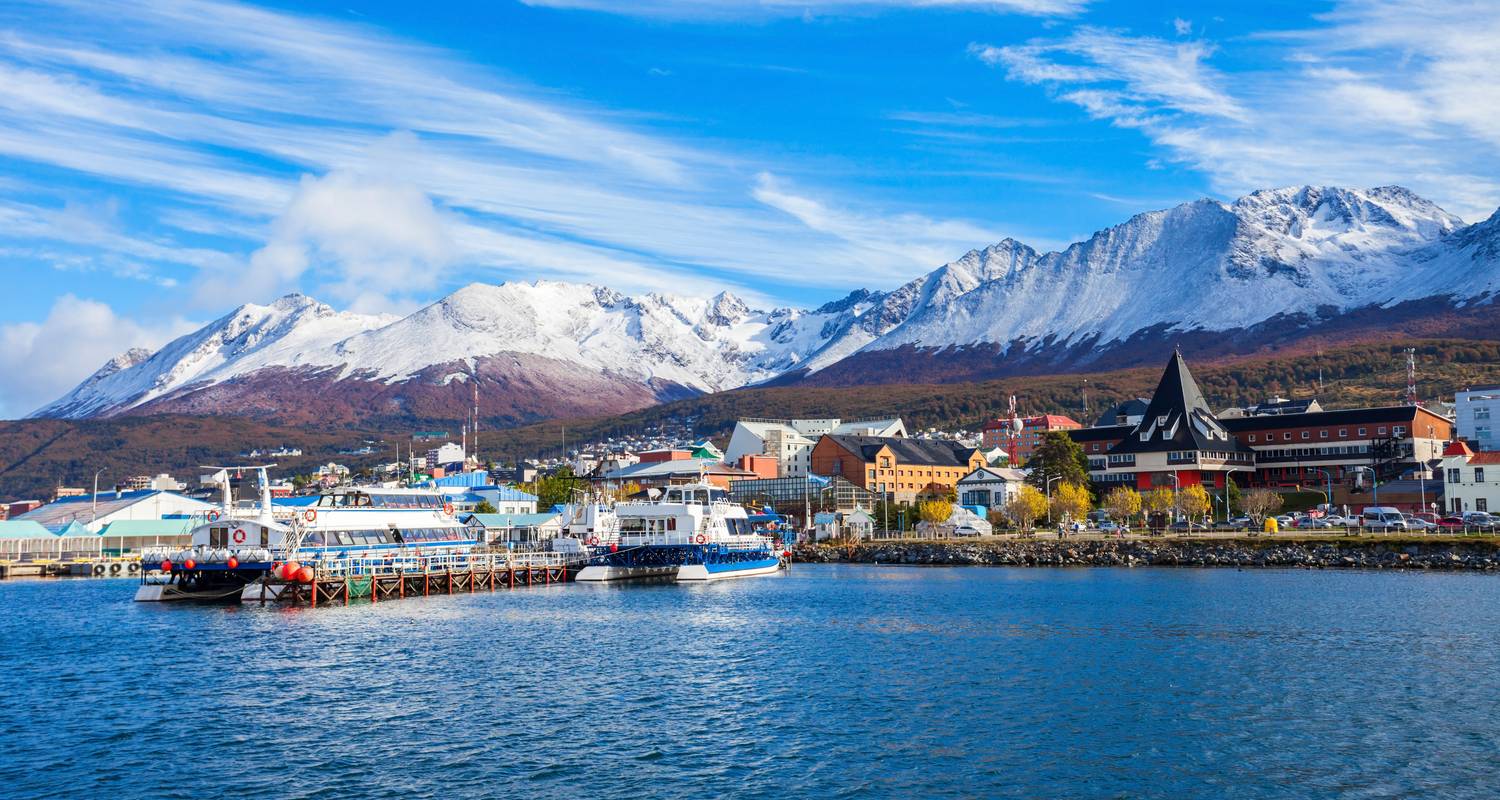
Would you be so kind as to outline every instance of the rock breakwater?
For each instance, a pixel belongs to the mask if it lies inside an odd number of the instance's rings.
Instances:
[[[890,541],[851,545],[837,544],[799,545],[793,551],[794,562],[932,565],[1051,566],[1177,566],[1453,570],[1500,571],[1500,546],[1493,541],[1399,542],[1353,539],[1345,541],[1316,541],[1192,539],[1157,540],[1013,540],[973,542]]]

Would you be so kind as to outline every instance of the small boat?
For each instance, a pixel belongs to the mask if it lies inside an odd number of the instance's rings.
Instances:
[[[337,489],[319,495],[299,506],[275,506],[271,499],[266,467],[228,467],[215,475],[224,495],[220,508],[197,515],[188,549],[147,552],[143,557],[142,583],[135,597],[137,601],[199,600],[212,601],[273,599],[282,587],[264,579],[277,567],[291,562],[312,565],[325,561],[357,559],[394,559],[469,552],[484,546],[482,529],[472,529],[458,521],[453,508],[441,493],[426,490],[361,487]],[[229,471],[257,471],[260,484],[259,504],[235,505],[228,475]]]
[[[710,484],[700,483],[665,488],[659,500],[622,502],[613,509],[618,523],[618,540],[607,545],[589,540],[592,558],[576,578],[580,583],[645,578],[669,578],[681,582],[698,582],[775,573],[785,565],[774,537],[754,530],[744,508],[728,501],[726,491]]]

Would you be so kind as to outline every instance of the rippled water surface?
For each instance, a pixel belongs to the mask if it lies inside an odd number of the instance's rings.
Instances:
[[[567,586],[309,610],[133,604],[131,581],[0,582],[0,796],[193,797],[819,797],[1008,796],[1021,797],[1494,797],[1500,789],[1500,579],[1494,576],[1293,571],[923,568],[798,565],[788,574],[702,586]]]

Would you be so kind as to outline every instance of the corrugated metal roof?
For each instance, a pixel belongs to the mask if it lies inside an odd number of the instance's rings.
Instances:
[[[156,520],[122,520],[113,522],[105,526],[99,533],[103,536],[175,536],[189,533],[193,527],[191,518],[169,518]]]
[[[0,521],[0,539],[33,539],[54,538],[56,535],[40,524],[34,521],[16,519]]]

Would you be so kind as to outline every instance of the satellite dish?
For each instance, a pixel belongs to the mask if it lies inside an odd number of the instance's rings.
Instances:
[[[1011,426],[1016,434],[1022,431],[1024,427],[1024,421],[1014,416],[1011,421]]]

